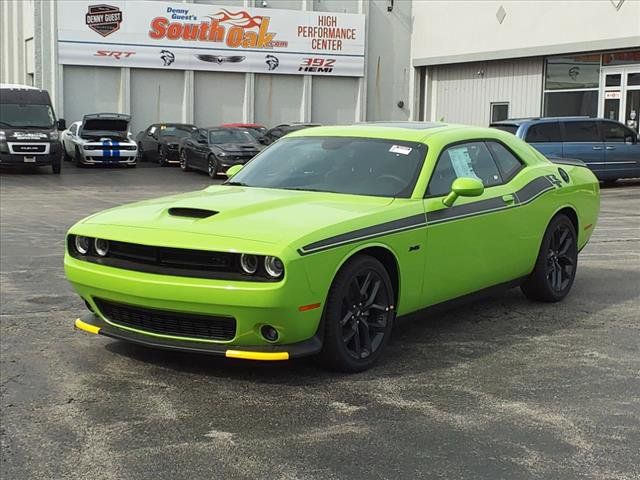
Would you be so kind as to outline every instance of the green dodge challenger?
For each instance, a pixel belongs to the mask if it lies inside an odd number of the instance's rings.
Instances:
[[[595,175],[579,161],[560,160],[556,164],[516,137],[500,130],[431,123],[377,123],[307,129],[290,134],[266,149],[245,166],[231,166],[228,182],[198,191],[118,207],[88,217],[70,228],[66,242],[65,273],[92,313],[75,321],[76,328],[152,347],[258,360],[281,360],[315,354],[326,366],[345,371],[360,371],[370,367],[383,353],[397,317],[499,288],[519,286],[529,299],[554,303],[569,294],[576,273],[578,252],[586,245],[594,229],[599,211],[599,186]]]

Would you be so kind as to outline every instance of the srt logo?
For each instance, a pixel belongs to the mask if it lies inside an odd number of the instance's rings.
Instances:
[[[160,57],[164,64],[164,66],[168,66],[172,64],[175,60],[175,56],[171,51],[163,49],[160,53]]]
[[[266,55],[265,58],[265,62],[267,65],[268,70],[271,71],[275,70],[279,66],[279,62],[278,58],[272,55]]]
[[[128,58],[135,55],[135,52],[129,51],[116,51],[102,50],[98,50],[93,56],[107,57],[111,57],[119,61],[121,58]]]
[[[246,57],[244,56],[230,56],[210,55],[203,54],[199,55],[195,55],[198,59],[205,62],[221,64],[224,63],[238,63],[244,61]]]

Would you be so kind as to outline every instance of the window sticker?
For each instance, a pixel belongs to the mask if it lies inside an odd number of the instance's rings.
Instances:
[[[452,166],[458,178],[465,177],[480,179],[473,170],[471,158],[467,147],[459,147],[455,148],[450,148],[448,151]]]
[[[413,150],[411,149],[413,148],[399,145],[393,145],[389,150],[389,152],[398,154],[407,155]]]

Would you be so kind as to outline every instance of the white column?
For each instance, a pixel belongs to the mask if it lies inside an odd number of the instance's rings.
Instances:
[[[131,105],[130,68],[128,67],[121,67],[120,70],[120,82],[119,103],[118,107],[120,112],[122,113],[131,114]]]
[[[245,76],[244,94],[243,111],[243,123],[255,123],[255,73],[246,73]]]
[[[183,97],[182,122],[191,124],[195,123],[195,86],[194,88],[195,80],[194,70],[184,70],[183,89]]]
[[[365,14],[365,46],[364,69],[364,76],[358,79],[358,86],[356,102],[355,121],[358,122],[366,121],[367,117],[367,74],[368,57],[369,28],[369,18],[368,14],[369,8],[369,0],[358,0],[358,13]]]
[[[310,75],[305,75],[303,78],[303,86],[301,103],[300,110],[300,122],[311,122],[312,95],[313,77]]]

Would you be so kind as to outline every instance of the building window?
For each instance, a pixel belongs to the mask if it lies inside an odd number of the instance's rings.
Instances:
[[[596,117],[598,112],[598,95],[601,59],[601,55],[597,53],[584,55],[569,55],[554,57],[548,57],[545,61],[545,78],[543,108],[543,115],[548,117],[563,116],[583,116]]]
[[[508,119],[509,115],[509,102],[495,102],[490,104],[491,110],[491,123],[499,121]]]

